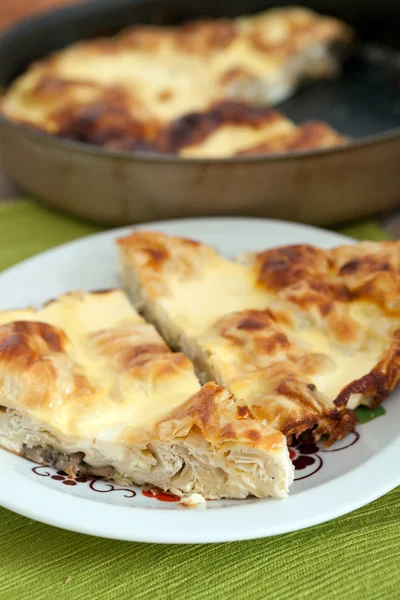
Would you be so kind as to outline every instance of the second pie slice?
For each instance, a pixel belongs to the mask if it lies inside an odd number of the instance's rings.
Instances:
[[[137,231],[119,241],[123,280],[138,308],[154,323],[173,347],[181,349],[192,359],[203,382],[214,379],[234,393],[238,401],[249,407],[254,417],[283,432],[289,440],[308,431],[317,439],[323,435],[328,444],[342,438],[355,426],[356,418],[352,408],[362,403],[372,406],[382,400],[397,384],[400,371],[400,323],[398,301],[400,244],[362,244],[327,251],[305,245],[283,247],[245,256],[238,262],[226,260],[211,247],[201,243],[156,232]]]

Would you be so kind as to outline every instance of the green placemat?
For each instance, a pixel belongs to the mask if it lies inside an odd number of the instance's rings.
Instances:
[[[0,600],[146,600],[287,600],[400,600],[400,487],[386,496],[359,510],[331,522],[302,531],[266,539],[226,544],[181,546],[167,546],[110,541],[68,532],[29,520],[0,508]],[[76,221],[28,202],[0,206],[0,269],[57,244],[97,231],[96,227]],[[344,232],[360,239],[382,239],[386,237],[373,222],[347,228]]]
[[[35,254],[42,252],[52,247],[89,234],[99,231],[100,227],[74,219],[31,202],[21,201],[22,202],[0,204],[0,271]]]

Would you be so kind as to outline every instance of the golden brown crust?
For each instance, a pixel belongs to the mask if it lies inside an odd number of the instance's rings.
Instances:
[[[67,402],[80,396],[93,393],[94,389],[78,364],[67,359],[69,341],[64,331],[47,323],[23,321],[18,321],[0,326],[0,388],[10,374],[17,375],[19,379],[18,387],[21,392],[21,406],[29,410],[46,409],[51,406],[57,395],[58,379],[59,370],[68,370],[68,395]]]
[[[243,364],[250,363],[253,365],[261,364],[264,355],[269,357],[277,354],[281,352],[289,352],[293,349],[287,337],[280,329],[273,312],[268,309],[264,311],[250,310],[230,314],[217,321],[212,330],[216,335],[230,341],[231,346],[236,348],[236,353],[240,355],[240,360]]]
[[[324,251],[310,245],[302,244],[297,245],[280,247],[258,253],[255,258],[254,265],[257,276],[257,282],[261,285],[265,286],[268,290],[276,291],[310,278],[310,276],[321,276],[325,274],[328,268],[327,259]]]
[[[346,303],[353,299],[353,295],[340,277],[335,277],[334,264],[330,253],[309,245],[288,246],[270,250],[257,254],[254,261],[255,276],[258,284],[267,290],[276,293],[281,298],[293,304],[304,312],[311,311],[317,311],[321,318],[326,321],[337,341],[343,344],[351,344],[356,342],[360,333],[358,325],[348,312]]]
[[[158,268],[169,260],[173,260],[175,253],[197,257],[200,250],[205,246],[198,241],[187,238],[175,236],[173,238],[161,232],[152,231],[136,230],[124,237],[117,240],[118,245],[124,249],[128,254],[133,248],[137,253],[147,255],[146,266],[152,268]]]
[[[366,300],[374,302],[381,308],[394,314],[400,314],[400,303],[398,299],[400,288],[400,242],[365,242],[351,246],[343,246],[326,251],[307,245],[288,246],[259,253],[255,257],[253,263],[258,283],[269,290],[282,292],[293,300],[296,286],[301,284],[304,293],[298,296],[298,303],[306,305],[313,301],[307,298],[307,294],[319,295],[319,306],[322,312],[330,312],[323,306],[324,302],[331,306],[333,301],[348,302]]]
[[[193,146],[201,143],[217,130],[226,125],[238,127],[246,126],[255,130],[264,129],[281,121],[282,117],[276,110],[251,105],[245,102],[226,101],[217,104],[208,111],[188,114],[174,121],[157,135],[151,146],[157,151],[169,153],[177,153],[187,146]]]
[[[311,39],[316,44],[326,43],[336,39],[344,44],[350,39],[351,33],[349,29],[343,28],[343,24],[334,18],[327,18],[321,21],[317,14],[299,7],[294,7],[289,10],[281,9],[275,9],[254,17],[246,24],[249,28],[249,37],[252,45],[259,51],[269,55],[272,53],[286,56],[295,54],[309,46]]]
[[[37,82],[29,93],[40,101],[53,100],[59,98],[60,94],[66,94],[78,87],[94,89],[95,90],[101,90],[101,86],[96,82],[88,80],[87,81],[80,79],[75,80],[73,79],[64,79],[56,75],[48,74],[50,75],[44,74]]]
[[[115,290],[108,292],[89,294],[71,294],[52,301],[39,311],[20,311],[25,320],[18,320],[19,312],[0,313],[0,340],[0,390],[4,390],[4,402],[15,402],[16,407],[39,412],[41,417],[66,434],[76,432],[87,421],[87,428],[92,425],[89,416],[107,414],[118,421],[118,411],[114,414],[116,405],[122,407],[136,400],[128,392],[138,386],[142,390],[148,389],[150,408],[152,404],[160,403],[159,412],[163,412],[163,399],[168,402],[168,392],[173,403],[174,397],[170,393],[170,386],[178,386],[177,398],[183,393],[182,401],[199,388],[191,363],[183,354],[171,352],[153,327],[142,320],[133,309],[122,292]],[[9,399],[7,394],[10,378],[18,375],[17,392]]]
[[[351,29],[338,20],[330,17],[325,17],[304,8],[290,7],[270,10],[253,16],[239,18],[235,20],[223,19],[212,20],[208,19],[187,22],[177,27],[162,27],[142,25],[123,30],[110,44],[107,40],[101,40],[104,48],[113,53],[120,47],[136,49],[153,53],[166,44],[172,44],[179,51],[207,57],[227,48],[237,39],[244,41],[256,51],[269,57],[274,56],[278,57],[294,55],[313,44],[336,42],[344,45],[351,40],[352,34]]]
[[[0,327],[0,359],[13,361],[17,360],[21,360],[28,365],[36,360],[44,353],[63,352],[65,347],[66,337],[64,332],[46,323],[23,321],[18,321]]]
[[[162,46],[163,42],[168,41],[171,35],[171,31],[167,28],[148,25],[140,25],[122,30],[115,38],[107,39],[103,40],[103,48],[105,52],[118,52],[119,49],[127,49],[136,50],[152,54],[156,52]],[[96,52],[96,47],[92,49]]]
[[[306,150],[313,150],[343,145],[349,141],[346,137],[339,134],[325,123],[316,121],[303,124],[297,127],[292,131],[274,137],[266,143],[262,143],[250,148],[237,152],[235,156],[249,156]]]
[[[398,299],[400,290],[400,242],[370,243],[366,242],[351,246],[344,246],[324,251],[307,245],[286,247],[261,253],[256,256],[253,264],[257,275],[258,284],[277,293],[282,298],[294,304],[304,312],[317,308],[324,327],[339,342],[350,347],[359,344],[366,327],[374,330],[374,324],[369,316],[371,302],[380,312],[381,325],[388,334],[387,347],[383,356],[376,366],[362,377],[346,385],[335,400],[336,406],[345,406],[352,395],[360,393],[373,398],[375,403],[381,402],[397,385],[399,378],[400,333],[396,328],[400,314],[400,303]],[[360,315],[358,319],[351,315],[351,307],[356,307]],[[367,315],[364,321],[363,312]]]
[[[179,51],[192,52],[198,55],[207,56],[217,51],[225,50],[239,34],[235,26],[234,22],[227,19],[221,19],[219,20],[202,20],[186,23],[176,29],[174,42]]]
[[[260,421],[264,421],[285,434],[289,439],[317,426],[316,436],[327,435],[330,443],[344,436],[355,425],[355,417],[351,419],[347,412],[342,414],[333,404],[331,400],[320,393],[312,382],[314,376],[319,374],[329,367],[329,358],[322,354],[308,352],[291,341],[279,323],[288,323],[287,317],[268,309],[264,311],[249,310],[225,316],[216,323],[203,343],[205,348],[212,357],[214,339],[219,345],[219,353],[229,355],[231,364],[225,364],[223,368],[224,378],[238,398],[242,398],[246,401],[252,415]],[[212,361],[216,364],[217,359],[214,355]],[[221,346],[221,340],[225,340],[225,345]]]
[[[336,276],[340,277],[353,298],[359,300],[367,300],[373,302],[386,311],[394,315],[400,315],[400,242],[382,242],[378,244],[366,242],[353,246],[342,247],[334,249],[330,252],[330,257],[333,262]]]
[[[143,118],[139,115],[142,111],[140,106],[138,117],[134,116],[135,110],[133,109],[136,99],[122,90],[117,88],[110,90],[105,90],[101,95],[100,99],[89,104],[83,104],[73,101],[52,113],[50,117],[51,121],[56,124],[57,134],[60,137],[115,149],[132,150],[146,149],[145,141],[152,139],[160,129],[160,122],[150,116]]]
[[[390,346],[387,352],[375,367],[371,371],[360,378],[350,383],[343,389],[335,400],[335,405],[339,407],[346,405],[350,397],[354,394],[363,394],[364,396],[372,398],[372,406],[379,405],[397,386],[400,380],[400,328],[394,332]]]
[[[171,293],[168,283],[168,273],[178,274],[181,278],[189,278],[195,276],[197,271],[209,260],[217,255],[213,248],[187,238],[179,237],[171,237],[159,232],[151,232],[138,230],[123,238],[118,238],[117,243],[127,260],[136,265],[142,271],[147,294],[154,296]]]
[[[225,388],[213,382],[209,382],[183,404],[157,422],[150,433],[150,439],[167,440],[186,436],[190,431],[198,431],[209,442],[217,448],[227,442],[243,443],[244,445],[256,448],[262,448],[269,452],[280,451],[284,438],[280,432],[268,427],[253,419],[248,412],[239,418],[235,417],[235,408],[233,396],[227,392]],[[126,433],[124,440],[128,443],[137,443],[140,438],[140,433],[132,431]]]
[[[317,440],[323,436],[324,445],[328,447],[338,440],[343,439],[346,435],[354,430],[358,421],[356,415],[353,410],[346,409],[340,410],[332,410],[326,414],[321,414],[306,418],[302,420],[286,424],[282,430],[282,432],[287,438],[289,446],[295,437],[297,438],[306,432],[311,432],[311,436]]]
[[[145,333],[136,326],[126,326],[122,329],[109,329],[97,331],[89,335],[89,338],[97,352],[106,357],[111,361],[123,368],[130,368],[136,364],[142,365],[146,362],[151,361],[166,354],[170,356],[170,351],[167,345],[158,337],[156,333],[152,334],[148,332]]]

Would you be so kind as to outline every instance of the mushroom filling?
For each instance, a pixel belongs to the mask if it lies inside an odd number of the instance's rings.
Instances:
[[[58,470],[63,471],[72,477],[83,476],[92,477],[92,476],[108,478],[112,478],[114,474],[114,467],[110,466],[94,466],[90,465],[84,461],[85,454],[82,452],[77,452],[69,454],[56,451],[39,445],[33,447],[29,447],[23,443],[21,451],[24,457],[36,463],[52,467]]]

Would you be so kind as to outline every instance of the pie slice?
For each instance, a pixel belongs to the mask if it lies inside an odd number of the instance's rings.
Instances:
[[[137,231],[119,241],[123,282],[140,311],[154,323],[171,346],[182,350],[193,360],[202,383],[213,379],[228,388],[242,404],[248,406],[254,417],[285,434],[289,440],[309,430],[316,439],[325,434],[328,445],[354,428],[356,420],[353,408],[362,403],[372,406],[383,400],[397,384],[400,371],[400,310],[399,295],[400,243],[367,243],[325,251],[308,245],[289,246],[243,256],[240,261],[233,262],[222,257],[211,247],[201,243],[156,232]]]
[[[184,354],[171,352],[154,328],[138,315],[123,292],[115,290],[109,292],[64,295],[37,311],[30,309],[0,313],[0,447],[45,465],[50,465],[71,475],[99,476],[126,483],[147,484],[178,495],[197,493],[209,499],[228,497],[244,498],[249,495],[285,497],[294,476],[285,437],[279,432],[251,418],[250,412],[236,406],[234,396],[221,386],[213,383],[200,387],[191,363]]]

